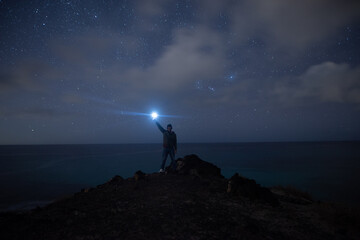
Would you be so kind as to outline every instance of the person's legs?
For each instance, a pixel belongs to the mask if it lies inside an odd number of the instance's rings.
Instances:
[[[169,153],[169,152],[167,148],[163,148],[162,157],[162,163],[160,169],[163,169],[164,170],[165,165],[167,157]]]
[[[176,167],[175,154],[174,149],[170,149],[169,152],[169,153],[171,160],[171,166],[174,171],[175,171],[177,166]]]

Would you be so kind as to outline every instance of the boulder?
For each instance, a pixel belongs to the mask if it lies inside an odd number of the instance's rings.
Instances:
[[[110,179],[110,180],[103,184],[98,185],[96,188],[105,188],[103,187],[118,185],[124,181],[123,177],[119,176],[120,175],[115,175],[115,176]],[[83,190],[82,192],[84,192]]]
[[[115,176],[108,181],[107,183],[110,184],[116,184],[122,182],[124,180],[123,177],[122,177],[118,175]]]
[[[280,205],[278,200],[275,196],[269,189],[262,187],[254,180],[243,177],[236,173],[229,179],[228,183],[227,192],[230,196],[239,197],[243,197],[247,198],[251,200],[263,202],[268,203],[274,206]]]
[[[135,181],[138,181],[146,178],[145,177],[146,174],[140,170],[138,170],[134,175]]]
[[[203,177],[219,177],[224,178],[221,174],[221,169],[214,165],[208,162],[204,161],[194,154],[190,155],[188,155],[183,158],[179,158],[177,161],[177,169],[176,169],[179,174],[186,174],[198,176]]]

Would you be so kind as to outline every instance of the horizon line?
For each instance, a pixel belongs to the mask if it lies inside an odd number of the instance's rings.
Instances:
[[[328,142],[326,143],[337,142],[360,142],[360,140],[296,140],[292,141],[237,141],[209,142],[181,142],[177,144],[226,144],[257,143],[323,143]],[[31,146],[62,145],[133,145],[140,144],[138,145],[145,144],[163,144],[160,142],[142,142],[138,143],[134,142],[129,142],[131,143],[38,143],[32,144],[32,143],[10,144],[0,144],[0,146]]]

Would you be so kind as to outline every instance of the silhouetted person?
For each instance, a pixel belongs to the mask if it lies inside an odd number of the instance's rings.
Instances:
[[[176,170],[175,154],[177,151],[177,138],[175,132],[172,131],[172,125],[170,124],[167,125],[167,130],[165,130],[156,120],[155,122],[156,124],[159,129],[163,134],[163,146],[162,159],[162,163],[159,172],[164,172],[164,169],[165,165],[168,155],[170,155],[171,161],[171,166],[172,170]]]

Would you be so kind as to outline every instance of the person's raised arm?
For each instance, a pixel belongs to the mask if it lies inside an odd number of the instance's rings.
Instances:
[[[166,131],[156,120],[155,122],[160,131],[163,133]]]

